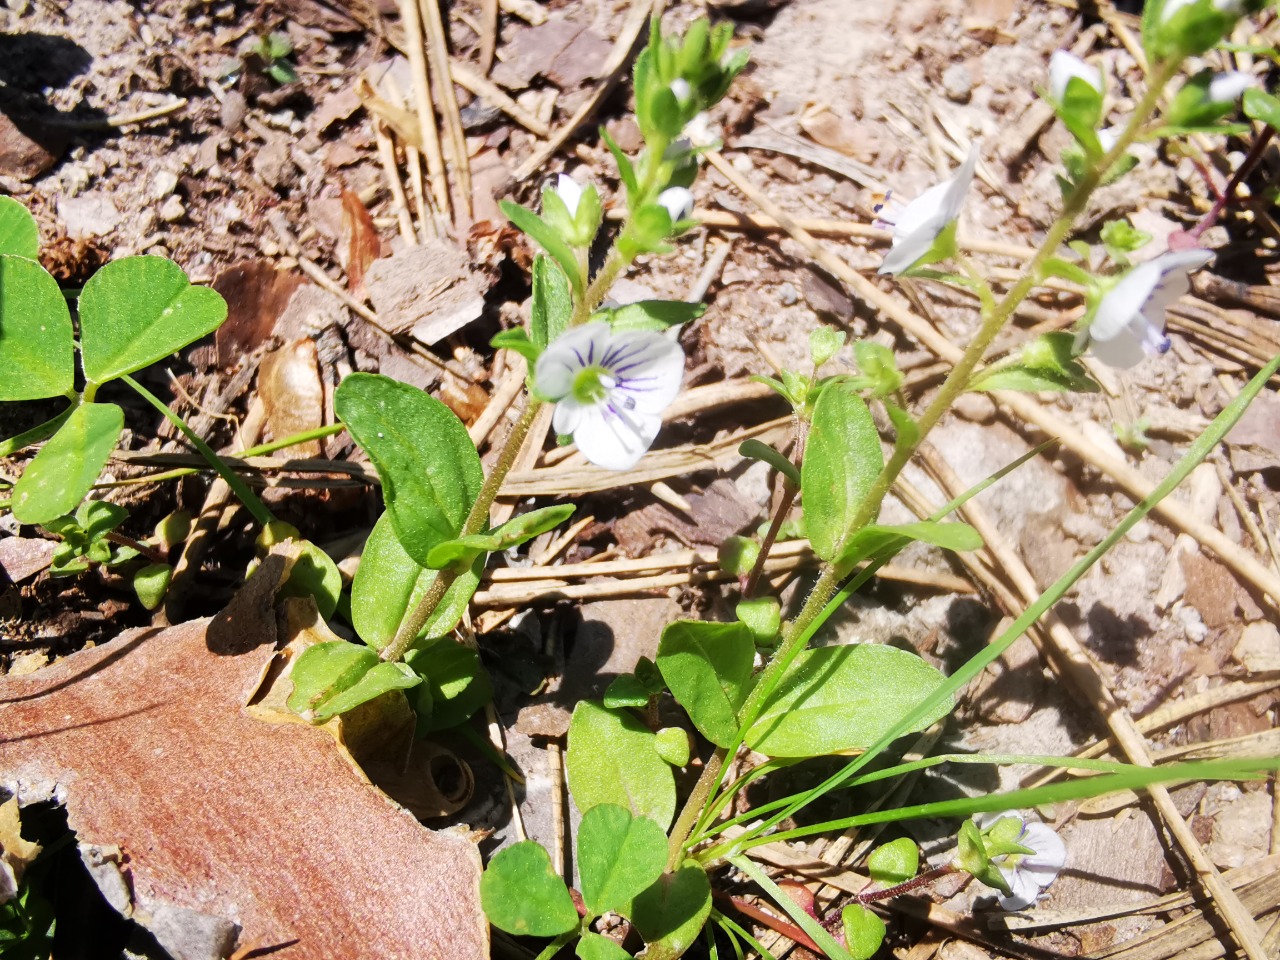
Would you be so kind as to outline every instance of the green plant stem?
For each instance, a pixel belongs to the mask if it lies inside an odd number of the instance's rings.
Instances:
[[[710,802],[712,790],[718,787],[727,751],[724,747],[718,747],[706,763],[702,772],[671,831],[669,838],[669,854],[666,870],[671,871],[677,869],[684,859],[684,844],[697,822],[704,808]]]
[[[238,497],[259,524],[265,526],[274,521],[274,517],[260,499],[211,447],[188,426],[186,422],[153,394],[127,374],[120,378],[177,427]]]
[[[480,533],[488,525],[490,509],[528,434],[542,402],[530,396],[519,418],[504,442],[497,461],[485,481],[477,498],[463,524],[459,537]],[[380,652],[382,661],[396,661],[402,658],[415,642],[417,635],[456,578],[458,574],[447,569],[439,572],[424,596],[400,625],[392,642]]]
[[[558,936],[545,947],[537,956],[534,960],[551,960],[560,950],[574,939],[581,935],[581,930],[576,928]]]
[[[107,540],[118,545],[125,546],[133,549],[153,563],[162,564],[168,562],[163,554],[154,547],[121,533],[111,530],[104,535]]]
[[[1088,199],[1131,144],[1158,103],[1161,92],[1180,64],[1170,61],[1154,66],[1149,87],[1111,150],[1084,174],[1064,203],[1064,208],[1020,278],[993,307],[984,308],[982,325],[918,421],[919,431],[913,442],[899,444],[863,500],[850,525],[850,534],[864,527],[874,518],[891,486],[932,429],[966,389],[973,372],[991,344],[1039,280],[1045,263],[1054,255],[1087,205]],[[809,639],[809,627],[837,591],[842,578],[833,566],[826,564],[799,613],[784,627],[782,641],[742,708],[743,728],[748,730],[765,699],[772,693],[782,675]]]
[[[616,245],[610,249],[600,270],[590,283],[581,302],[576,307],[572,325],[576,325],[586,322],[604,300],[614,284],[630,265],[630,259],[621,254]]]

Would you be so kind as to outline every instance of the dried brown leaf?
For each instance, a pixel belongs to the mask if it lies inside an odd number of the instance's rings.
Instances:
[[[302,281],[300,276],[278,270],[269,260],[241,261],[224,271],[215,279],[213,286],[228,303],[228,317],[215,334],[219,366],[232,367],[247,353],[252,352],[271,335],[279,318]]]
[[[309,338],[295,341],[269,353],[262,360],[259,377],[259,392],[265,407],[271,435],[277,439],[324,426],[325,407],[324,386],[320,376],[315,342]],[[321,456],[321,446],[319,440],[309,440],[283,449],[280,455],[295,458],[309,458]]]
[[[28,676],[0,678],[0,782],[24,804],[55,797],[64,804],[83,851],[110,852],[94,875],[117,879],[116,896],[176,957],[225,957],[238,943],[281,948],[276,955],[293,959],[355,956],[487,958],[487,929],[478,903],[479,857],[472,843],[457,835],[433,833],[367,781],[330,733],[301,724],[268,724],[256,719],[243,707],[276,657],[274,611],[268,602],[286,566],[270,557],[246,590],[255,590],[214,622],[200,619],[163,630],[131,631]]]

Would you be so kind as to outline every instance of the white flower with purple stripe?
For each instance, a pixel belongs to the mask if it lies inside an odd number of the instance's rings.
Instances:
[[[614,331],[608,323],[599,321],[572,328],[551,343],[537,360],[533,385],[539,394],[557,403],[552,424],[559,435],[572,435],[580,451],[591,463],[615,471],[632,467],[650,447],[660,428],[662,411],[675,399],[683,376],[684,354],[678,343],[655,331]]]
[[[887,194],[884,204],[877,208],[878,226],[891,226],[893,231],[892,247],[878,271],[881,275],[902,273],[934,253],[934,245],[946,229],[958,219],[974,176],[978,157],[976,149],[972,149],[952,178],[928,189],[915,199],[904,205],[894,202]]]
[[[1170,348],[1170,341],[1164,332],[1166,307],[1190,290],[1189,274],[1209,262],[1214,255],[1200,248],[1164,254],[1131,270],[1101,299],[1093,320],[1086,333],[1091,352],[1108,365],[1120,368],[1132,368],[1145,357],[1163,354]]]
[[[1011,842],[1032,850],[1032,854],[1010,854],[994,857],[993,861],[1010,887],[1011,893],[998,893],[999,905],[1007,911],[1021,911],[1035,903],[1043,889],[1050,885],[1066,864],[1066,847],[1061,838],[1047,824],[1027,821],[1018,813],[983,814],[976,819],[979,826],[986,833],[1002,820],[1014,820],[1020,827]]]

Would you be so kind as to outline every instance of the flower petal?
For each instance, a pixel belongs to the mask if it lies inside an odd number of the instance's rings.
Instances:
[[[610,393],[617,395],[617,403],[625,408],[651,414],[660,414],[674,399],[680,387],[683,376],[684,354],[678,343],[657,332],[649,331],[633,331],[614,334],[602,365],[615,377],[616,385]]]
[[[977,152],[974,148],[952,178],[930,188],[902,208],[895,218],[893,247],[878,270],[880,274],[895,274],[906,270],[928,253],[934,242],[951,221],[957,219],[961,211],[976,168]]]
[[[1040,888],[1033,880],[1019,869],[1008,870],[1003,868],[1002,871],[1012,890],[1011,894],[998,893],[998,899],[1001,907],[1007,911],[1019,911],[1025,909],[1034,903],[1039,895]]]
[[[1077,77],[1083,80],[1099,92],[1102,93],[1102,77],[1099,69],[1086,63],[1078,57],[1066,50],[1055,50],[1051,57],[1049,68],[1049,91],[1052,98],[1060,103],[1064,97],[1070,80]]]
[[[552,426],[558,436],[573,435],[580,428],[583,418],[583,411],[592,407],[585,408],[571,396],[567,396],[556,404],[553,415]]]
[[[1247,90],[1255,84],[1254,77],[1250,74],[1240,71],[1229,71],[1214,75],[1207,88],[1207,99],[1212,103],[1224,105],[1233,102]]]
[[[556,192],[565,204],[571,217],[576,217],[577,211],[582,195],[582,187],[567,174],[558,174]]]
[[[659,194],[657,202],[667,210],[673,223],[688,218],[693,211],[694,199],[691,191],[684,187],[669,187]]]
[[[541,394],[553,400],[560,400],[571,392],[576,375],[583,369],[594,364],[599,364],[606,351],[611,334],[611,328],[606,322],[597,321],[569,329],[549,345],[539,358],[535,367],[534,385]]]
[[[1018,869],[1030,872],[1034,876],[1048,878],[1040,882],[1040,886],[1046,886],[1066,864],[1066,847],[1061,837],[1047,824],[1035,822],[1025,824],[1021,844],[1036,851],[1034,855],[1025,857],[1018,863]]]
[[[1106,342],[1120,335],[1144,308],[1161,277],[1161,269],[1158,261],[1151,261],[1140,265],[1129,272],[1102,298],[1088,331],[1092,340]]]
[[[574,433],[574,439],[583,455],[593,464],[609,470],[626,470],[635,465],[651,445],[661,425],[660,417],[636,411],[622,411],[606,402],[588,407],[581,407],[581,419]]]

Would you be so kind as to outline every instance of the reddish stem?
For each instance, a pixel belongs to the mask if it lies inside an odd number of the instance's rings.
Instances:
[[[1260,162],[1268,144],[1275,133],[1275,127],[1267,126],[1255,140],[1248,153],[1229,181],[1226,187],[1218,196],[1210,210],[1205,216],[1187,235],[1194,246],[1205,231],[1214,225],[1224,209],[1236,199],[1236,192],[1243,181]]]
[[[733,909],[821,956],[825,954],[823,950],[799,928],[788,922],[779,918],[742,898],[715,891],[712,896],[723,903],[728,903]]]

